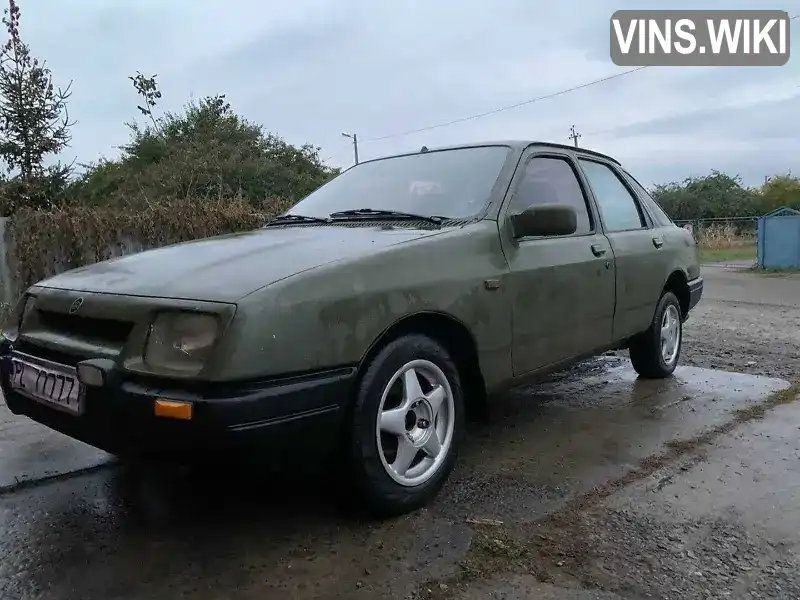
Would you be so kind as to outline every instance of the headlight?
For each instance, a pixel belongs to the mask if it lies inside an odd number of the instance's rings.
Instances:
[[[201,371],[217,337],[219,323],[215,316],[205,314],[185,312],[164,312],[158,314],[151,326],[144,357],[145,363],[160,370],[168,370],[178,372],[184,375],[195,375]]]

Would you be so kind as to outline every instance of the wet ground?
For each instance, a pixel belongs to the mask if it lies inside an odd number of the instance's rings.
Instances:
[[[384,523],[360,521],[329,503],[328,482],[308,480],[302,485],[281,478],[249,481],[233,475],[131,469],[107,462],[109,457],[9,414],[0,405],[0,599],[159,599],[510,598],[570,599],[707,598],[800,598],[800,493],[800,403],[794,402],[800,344],[800,279],[765,277],[722,269],[706,269],[707,295],[686,327],[685,364],[671,381],[637,381],[624,357],[603,357],[537,386],[518,390],[494,405],[490,425],[473,425],[456,473],[430,508]]]
[[[703,299],[687,324],[683,360],[684,364],[755,374],[781,377],[792,380],[800,379],[800,275],[763,275],[724,266],[714,267],[706,266],[702,272],[707,282]]]

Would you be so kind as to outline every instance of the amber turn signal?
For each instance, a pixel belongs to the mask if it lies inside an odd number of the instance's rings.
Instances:
[[[159,417],[175,418],[176,419],[188,420],[192,418],[193,411],[193,407],[192,403],[186,402],[168,400],[160,399],[155,400],[155,415]]]

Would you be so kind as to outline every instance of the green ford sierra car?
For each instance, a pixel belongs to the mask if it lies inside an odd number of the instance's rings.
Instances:
[[[468,416],[481,413],[496,393],[604,350],[627,348],[634,368],[642,378],[668,378],[679,363],[683,324],[704,290],[694,240],[688,231],[676,226],[632,175],[613,158],[581,148],[541,142],[510,141],[433,149],[368,161],[352,167],[258,230],[177,244],[71,270],[35,284],[23,294],[2,335],[2,389],[9,409],[113,454],[192,462],[220,456],[278,456],[313,449],[317,455],[342,459],[353,496],[379,515],[401,514],[431,501],[452,471]]]

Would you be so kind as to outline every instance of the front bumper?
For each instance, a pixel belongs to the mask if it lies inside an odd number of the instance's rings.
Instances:
[[[349,367],[306,375],[287,377],[258,382],[211,384],[183,389],[144,379],[120,379],[101,388],[87,387],[82,415],[74,415],[63,412],[13,391],[10,385],[11,368],[9,348],[0,359],[1,386],[8,408],[14,413],[26,416],[57,431],[113,454],[182,462],[208,461],[234,454],[281,460],[279,456],[324,448],[326,453],[340,439],[342,414],[357,369]],[[193,407],[191,419],[186,420],[155,415],[156,399],[191,402]]]

